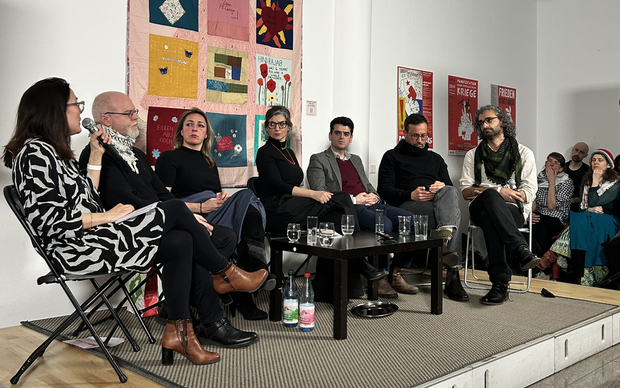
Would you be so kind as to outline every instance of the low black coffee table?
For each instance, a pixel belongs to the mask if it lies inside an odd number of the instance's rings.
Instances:
[[[282,317],[282,289],[283,281],[282,262],[283,252],[288,251],[312,255],[333,260],[334,270],[334,324],[333,331],[335,339],[347,339],[347,274],[348,260],[370,257],[373,265],[377,266],[379,256],[390,253],[407,252],[426,249],[430,249],[431,285],[431,314],[442,314],[442,268],[441,253],[442,239],[437,238],[420,241],[415,241],[414,235],[406,236],[400,236],[396,233],[389,233],[394,239],[392,243],[388,243],[382,238],[378,239],[373,232],[358,232],[351,236],[346,236],[335,239],[332,247],[323,247],[318,243],[314,245],[308,245],[304,234],[296,243],[291,243],[286,237],[270,238],[271,256],[271,272],[276,275],[277,284],[275,289],[270,292],[270,299],[269,316],[271,321],[280,321]],[[373,300],[378,300],[377,281],[369,283],[368,299]]]

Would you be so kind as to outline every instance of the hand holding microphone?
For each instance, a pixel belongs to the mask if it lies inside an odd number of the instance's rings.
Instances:
[[[102,140],[102,135],[98,135],[97,139],[99,143],[106,151],[110,156],[116,160],[120,160],[121,158],[116,149],[112,145],[107,143]],[[99,131],[93,119],[89,118],[84,118],[82,121],[82,126],[89,131],[89,133],[93,134]]]

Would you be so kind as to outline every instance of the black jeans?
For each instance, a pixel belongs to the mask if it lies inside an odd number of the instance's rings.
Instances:
[[[481,228],[484,234],[488,254],[489,264],[488,268],[489,278],[492,283],[503,282],[509,282],[512,274],[509,262],[512,258],[513,251],[519,246],[528,244],[518,229],[524,224],[524,218],[517,207],[506,202],[496,190],[489,189],[484,191],[473,200],[469,206],[470,216],[473,223]]]

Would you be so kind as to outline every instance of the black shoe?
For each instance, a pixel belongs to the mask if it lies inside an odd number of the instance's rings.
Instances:
[[[388,271],[384,269],[380,270],[371,265],[368,261],[364,260],[363,263],[361,270],[361,274],[366,278],[369,280],[377,280],[382,278],[383,277],[388,275]]]
[[[480,303],[486,305],[500,305],[508,299],[508,283],[500,282],[496,282],[498,283],[493,283],[491,288],[489,292],[484,296],[480,299]]]
[[[517,247],[514,254],[516,259],[520,265],[522,271],[526,271],[535,267],[540,263],[541,259],[529,250],[527,245],[522,245]]]
[[[258,341],[258,335],[253,332],[247,332],[234,328],[226,318],[221,318],[223,319],[207,324],[201,324],[197,335],[201,343],[211,343],[222,347],[233,348],[244,347],[252,344]]]
[[[445,283],[444,292],[448,297],[449,299],[457,301],[469,301],[469,297],[461,284],[459,270],[454,268],[447,270],[446,275],[446,279]]]
[[[262,320],[267,319],[268,313],[259,309],[253,301],[249,303],[240,303],[231,305],[231,309],[237,309],[246,320]]]
[[[267,279],[260,288],[260,290],[271,291],[276,288],[276,276],[270,273],[267,275]]]

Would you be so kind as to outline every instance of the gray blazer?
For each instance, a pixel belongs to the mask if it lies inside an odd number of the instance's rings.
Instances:
[[[307,178],[310,189],[315,190],[320,190],[333,192],[338,191],[342,191],[342,180],[340,170],[333,151],[329,148],[321,153],[314,154],[311,156],[307,170]],[[350,159],[359,176],[361,182],[367,193],[375,194],[379,199],[379,204],[381,201],[380,196],[367,178],[361,158],[357,155],[351,154]]]

